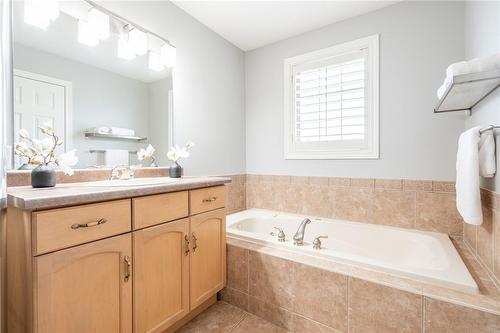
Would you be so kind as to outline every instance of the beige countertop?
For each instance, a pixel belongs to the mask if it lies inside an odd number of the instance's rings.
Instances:
[[[163,184],[145,185],[103,186],[93,186],[89,183],[84,182],[59,184],[52,188],[33,188],[30,186],[19,186],[7,188],[7,202],[9,206],[13,206],[25,210],[35,210],[105,201],[147,195],[193,189],[221,185],[231,182],[230,178],[222,177],[184,177],[172,182]]]

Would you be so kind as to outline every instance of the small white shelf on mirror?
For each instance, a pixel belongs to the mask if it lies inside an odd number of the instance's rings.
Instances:
[[[500,69],[492,71],[473,73],[454,76],[452,81],[449,85],[444,94],[434,109],[434,113],[435,113],[472,110],[471,109],[475,106],[496,89],[500,86]]]
[[[84,133],[86,138],[92,138],[107,139],[120,140],[133,141],[142,142],[147,140],[147,137],[135,136],[119,135],[109,134],[105,134],[90,132],[86,132]]]

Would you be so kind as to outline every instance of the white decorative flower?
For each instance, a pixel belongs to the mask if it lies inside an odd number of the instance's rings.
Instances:
[[[178,145],[173,146],[175,147],[171,147],[167,153],[167,158],[172,161],[176,162],[180,159],[189,157],[190,153],[189,154],[189,149],[194,146],[194,143],[190,141],[189,140],[183,148]]]
[[[26,142],[20,141],[22,142],[17,143],[15,147],[15,153],[18,155],[27,155],[31,154],[31,152]]]
[[[60,154],[56,159],[56,163],[62,170],[66,175],[72,176],[74,173],[73,169],[71,167],[75,166],[78,162],[78,158],[76,155],[76,150],[74,149],[64,153]]]
[[[54,145],[54,141],[52,137],[48,137],[41,140],[35,139],[32,140],[33,144],[33,148],[40,154],[44,156],[48,155],[52,149]]]
[[[41,132],[48,135],[53,135],[54,133],[52,123],[53,122],[47,121],[40,127]]]
[[[147,159],[145,160],[152,159],[155,149],[150,143],[145,150],[141,148],[137,153],[138,160],[143,161],[141,160]]]
[[[175,151],[175,147],[171,147],[167,153],[167,158],[172,161],[175,162],[180,158],[178,155],[176,149]]]
[[[29,139],[29,132],[25,129],[20,129],[19,132],[19,136],[24,139]]]

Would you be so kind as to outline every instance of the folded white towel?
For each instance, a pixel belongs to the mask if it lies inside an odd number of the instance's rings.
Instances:
[[[491,178],[495,176],[496,170],[496,164],[495,143],[494,134],[492,130],[488,130],[481,134],[479,144],[479,168],[480,176],[487,178]]]
[[[460,62],[454,63],[448,66],[446,72],[447,79],[448,78],[453,78],[453,76],[458,75],[470,73],[469,61],[462,61]]]
[[[113,167],[119,165],[129,165],[129,152],[128,150],[116,149],[106,149],[104,155],[104,163],[106,166]]]
[[[486,71],[491,71],[496,69],[500,69],[500,53],[489,56],[480,58],[475,58],[468,61],[463,61],[451,64],[447,67],[446,72],[446,77],[443,84],[440,87],[437,92],[437,95],[440,100],[443,96],[445,91],[448,86],[452,81],[454,76],[459,75],[479,72]]]
[[[88,132],[90,132],[98,134],[109,134],[111,131],[109,127],[103,126],[99,126],[101,127],[97,127],[89,129]]]
[[[466,223],[477,225],[482,225],[482,214],[479,179],[479,151],[480,131],[481,127],[478,126],[470,129],[461,134],[458,143],[458,148],[456,166],[456,207]]]
[[[133,136],[135,135],[135,131],[133,129],[116,127],[110,127],[111,133],[115,135],[126,135]]]

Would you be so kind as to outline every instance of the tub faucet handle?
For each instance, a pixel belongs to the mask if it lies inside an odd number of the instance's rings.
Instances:
[[[319,236],[315,238],[314,237],[313,244],[313,249],[319,250],[320,248],[321,250],[321,238],[328,238],[328,236],[324,235],[326,236]]]
[[[278,235],[277,233],[278,241],[281,242],[285,242],[286,236],[282,228],[276,227],[272,227],[277,230],[278,230]],[[274,236],[276,234],[272,233],[270,233]]]

